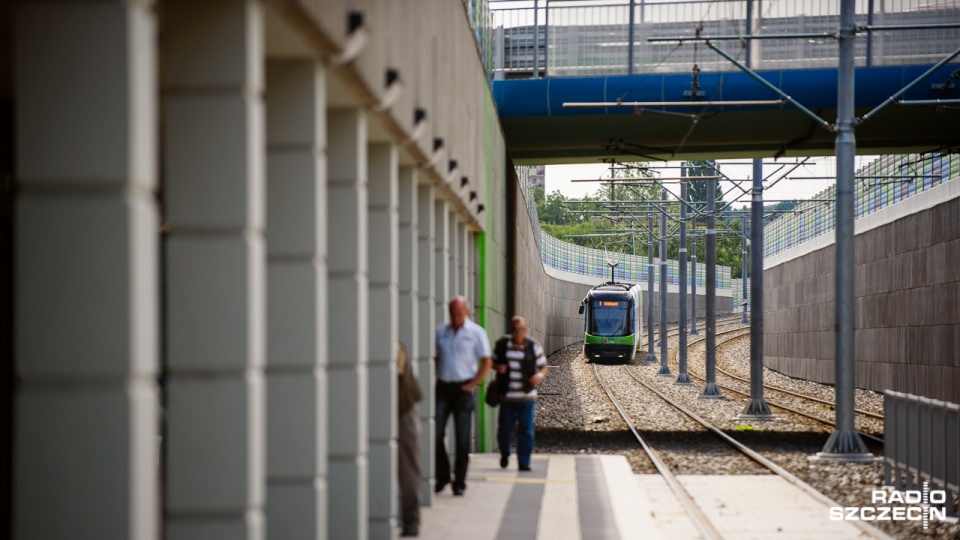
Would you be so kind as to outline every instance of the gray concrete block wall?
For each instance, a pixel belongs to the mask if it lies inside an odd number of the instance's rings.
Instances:
[[[890,389],[960,403],[960,297],[960,222],[960,196],[859,233],[856,240],[856,386],[879,391]],[[765,270],[765,362],[767,366],[789,375],[827,383],[834,383],[834,248],[833,243]]]

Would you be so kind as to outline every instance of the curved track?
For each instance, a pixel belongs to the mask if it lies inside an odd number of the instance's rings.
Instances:
[[[835,422],[815,414],[808,413],[764,396],[764,400],[769,405],[835,428]],[[721,347],[730,343],[737,339],[749,336],[749,328],[739,328],[717,333],[717,337],[730,336],[726,339],[717,341],[718,356]],[[826,400],[780,388],[764,383],[764,389],[794,396],[801,399],[834,407],[834,403]],[[751,393],[717,381],[719,387],[730,392],[749,398]],[[749,385],[750,380],[732,374],[727,371],[717,367],[718,372],[730,378]],[[883,415],[855,408],[855,413],[874,419],[883,420]],[[883,438],[870,433],[858,431],[861,436],[881,444],[883,443]],[[706,379],[703,374],[688,369],[688,374],[700,380]],[[688,344],[688,349],[694,345],[704,341],[706,337],[696,339]],[[674,362],[678,363],[679,350],[674,355]]]

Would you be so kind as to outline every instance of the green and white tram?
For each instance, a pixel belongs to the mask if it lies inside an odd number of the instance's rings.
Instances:
[[[581,302],[580,313],[584,315],[584,348],[583,353],[588,361],[597,359],[631,361],[642,338],[643,320],[642,291],[639,285],[632,285],[624,283],[609,282],[592,288]]]

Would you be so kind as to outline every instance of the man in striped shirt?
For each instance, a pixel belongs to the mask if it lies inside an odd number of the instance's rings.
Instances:
[[[503,469],[507,466],[512,444],[514,426],[519,422],[519,435],[517,445],[518,467],[520,471],[530,471],[530,459],[534,444],[534,417],[537,388],[547,376],[548,367],[542,346],[534,340],[526,337],[528,330],[525,319],[515,315],[511,320],[510,334],[501,338],[496,344],[494,364],[498,377],[498,389],[503,395],[500,404],[498,434],[498,440],[501,456],[500,464]]]

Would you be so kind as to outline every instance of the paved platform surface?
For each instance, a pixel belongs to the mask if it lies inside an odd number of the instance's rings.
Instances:
[[[702,538],[659,475],[634,475],[623,456],[593,455],[534,455],[531,472],[518,472],[514,456],[508,468],[500,469],[498,454],[473,454],[464,497],[454,497],[449,486],[434,498],[433,505],[422,509],[421,538],[432,540],[557,539],[597,539],[601,540],[652,539],[682,540]],[[681,476],[680,480],[725,539],[859,539],[884,536],[871,536],[850,522],[830,521],[827,507],[788,482],[773,475],[742,476]]]

